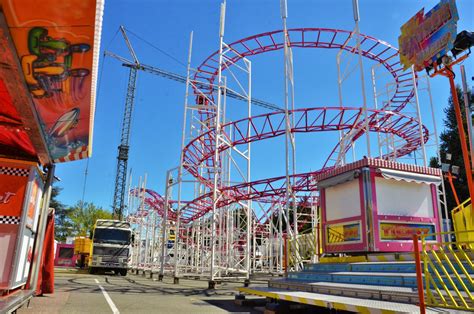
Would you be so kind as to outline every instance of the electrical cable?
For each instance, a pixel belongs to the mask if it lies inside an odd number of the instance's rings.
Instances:
[[[84,206],[85,193],[86,189],[87,180],[88,172],[89,162],[89,158],[87,158],[86,164],[86,168],[84,174],[84,180],[82,193],[81,204],[81,210],[83,210]]]
[[[163,50],[147,40],[141,37],[132,31],[126,28],[125,29],[126,31],[137,38],[138,39],[142,40],[142,41],[158,51],[165,55],[184,67],[187,68],[187,65],[178,59],[174,57],[170,54]]]

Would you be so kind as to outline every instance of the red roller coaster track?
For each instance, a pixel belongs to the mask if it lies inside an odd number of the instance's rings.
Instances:
[[[411,71],[404,71],[399,61],[397,49],[385,42],[369,36],[361,34],[360,51],[361,55],[380,64],[391,74],[396,85],[392,96],[385,106],[379,110],[369,110],[367,120],[370,132],[376,132],[393,134],[404,140],[405,144],[393,156],[385,155],[378,158],[400,157],[412,152],[428,139],[428,130],[423,125],[423,139],[419,133],[419,125],[416,120],[400,113],[414,95],[414,85]],[[301,133],[342,130],[349,131],[359,127],[365,118],[361,108],[339,107],[320,107],[293,110],[295,124],[290,132]],[[232,132],[222,132],[225,139],[218,149],[220,153],[232,147],[275,137],[285,134],[285,116],[283,112],[273,112],[235,121],[222,125],[222,130],[232,130]],[[213,156],[215,151],[215,128],[203,129],[201,135],[195,138],[184,147],[183,167],[200,182],[207,186],[212,187]],[[324,28],[299,28],[288,30],[289,46],[297,48],[316,48],[344,50],[354,54],[359,52],[352,44],[350,31]],[[285,193],[285,177],[281,176],[229,186],[220,186],[219,191],[223,196],[218,203],[218,208],[238,201],[262,199],[274,200]],[[283,30],[277,30],[248,37],[229,44],[223,71],[242,58],[282,49],[284,44]],[[216,51],[199,66],[193,80],[208,82],[207,88],[195,90],[196,98],[203,93],[212,102],[214,98],[212,87],[218,72],[218,52]],[[212,193],[208,193],[184,204],[181,216],[185,224],[203,216],[212,209]],[[333,168],[328,162],[338,149],[337,143],[321,170],[293,175],[296,183],[291,189],[296,192],[310,192],[316,190],[316,183],[312,179],[315,175]],[[147,189],[146,203],[161,215],[164,213],[164,198],[157,193]],[[200,112],[201,122],[211,121],[215,116],[214,106],[206,106],[206,110]],[[169,210],[168,217],[172,220],[176,219],[176,212]],[[208,170],[200,173],[199,168],[204,162]],[[354,135],[353,140],[358,138],[365,132],[361,130]]]

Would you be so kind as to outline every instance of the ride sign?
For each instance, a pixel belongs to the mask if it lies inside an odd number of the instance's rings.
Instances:
[[[420,11],[401,27],[401,34],[399,37],[399,45],[400,61],[405,70],[413,65],[416,72],[422,70],[430,66],[441,57],[453,48],[453,44],[457,34],[457,27],[458,15],[455,0],[441,0],[441,2],[424,15],[424,7]]]

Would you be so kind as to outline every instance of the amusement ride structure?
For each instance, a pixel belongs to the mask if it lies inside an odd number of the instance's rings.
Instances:
[[[356,160],[355,144],[360,145],[359,151],[365,151],[364,158],[392,161],[408,158],[420,165],[427,167],[426,151],[430,145],[437,148],[437,134],[428,79],[417,75],[411,68],[404,70],[399,60],[397,49],[384,41],[360,33],[358,9],[354,8],[355,29],[351,31],[325,28],[286,28],[286,4],[282,5],[283,30],[261,33],[228,44],[224,41],[225,3],[221,7],[221,14],[218,50],[205,59],[197,68],[191,68],[192,38],[191,34],[186,78],[154,68],[156,74],[186,83],[182,137],[181,157],[178,166],[168,171],[164,196],[146,187],[146,179],[141,180],[138,187],[130,189],[127,219],[135,225],[135,248],[131,262],[134,269],[159,271],[160,277],[170,274],[178,281],[181,276],[200,276],[209,279],[211,286],[216,280],[226,277],[249,279],[250,274],[258,272],[280,274],[289,269],[300,269],[302,264],[290,262],[285,245],[287,239],[311,233],[319,240],[319,197],[316,176]],[[338,75],[339,104],[317,107],[295,108],[293,72],[293,52],[294,48],[310,48],[329,49],[337,52],[336,62]],[[278,50],[284,50],[284,71],[285,75],[284,108],[252,99],[252,72],[250,59],[254,56]],[[320,170],[296,174],[296,133],[339,131],[339,138]],[[255,142],[280,136],[285,137],[286,175],[256,180],[252,180],[251,147]],[[422,112],[430,114],[435,131],[431,132],[423,125],[420,106],[420,94],[424,92],[428,103]],[[361,84],[359,99],[354,95],[344,98],[344,85]],[[439,210],[446,210],[443,183],[439,187]],[[230,98],[246,102],[238,114],[230,105]],[[253,104],[275,111],[253,115]],[[370,79],[366,79],[366,64],[370,65]],[[369,89],[373,91],[371,102],[367,93]]]

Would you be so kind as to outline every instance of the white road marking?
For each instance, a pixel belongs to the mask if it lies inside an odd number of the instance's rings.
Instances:
[[[99,280],[95,279],[95,281],[98,285],[102,292],[107,302],[111,309],[114,314],[118,314],[120,313],[119,311],[112,300],[109,295],[103,287],[98,283],[100,283]]]

